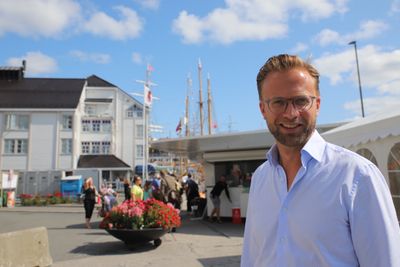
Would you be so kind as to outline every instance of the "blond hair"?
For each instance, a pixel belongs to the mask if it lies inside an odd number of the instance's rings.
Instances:
[[[281,54],[276,56],[270,57],[266,62],[261,68],[258,73],[256,81],[257,81],[257,87],[260,100],[262,96],[261,93],[262,83],[270,73],[275,72],[282,72],[294,69],[302,69],[306,70],[315,81],[317,94],[319,95],[319,73],[316,68],[315,68],[308,62],[304,61],[299,57],[295,55]]]

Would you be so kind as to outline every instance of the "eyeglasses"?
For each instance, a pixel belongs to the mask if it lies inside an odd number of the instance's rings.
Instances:
[[[314,96],[302,95],[303,96],[298,96],[290,98],[277,97],[270,99],[264,100],[264,101],[267,105],[270,111],[276,115],[283,113],[287,110],[288,105],[289,101],[298,112],[309,110],[312,107],[314,99],[318,98]]]

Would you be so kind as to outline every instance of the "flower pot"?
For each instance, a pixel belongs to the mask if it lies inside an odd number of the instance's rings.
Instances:
[[[161,244],[161,238],[164,234],[168,232],[168,229],[158,228],[145,228],[140,230],[128,229],[105,229],[108,233],[124,242],[128,246],[133,248],[136,246],[148,243],[148,242],[153,241],[156,248]]]

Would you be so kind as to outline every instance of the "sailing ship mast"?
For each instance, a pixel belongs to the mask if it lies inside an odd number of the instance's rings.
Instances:
[[[198,64],[198,68],[199,86],[199,98],[200,116],[200,135],[203,136],[203,108],[202,91],[202,77],[201,73],[202,71],[202,67],[200,59],[199,58]]]
[[[208,74],[207,81],[207,86],[208,98],[207,102],[208,106],[208,134],[211,135],[212,133],[212,111],[211,106],[212,108],[211,90],[210,74]]]
[[[185,109],[185,120],[184,118],[185,126],[185,136],[190,136],[189,121],[190,114],[189,113],[189,95],[191,91],[192,79],[191,81],[190,73],[187,78],[187,93],[185,103],[186,108]]]

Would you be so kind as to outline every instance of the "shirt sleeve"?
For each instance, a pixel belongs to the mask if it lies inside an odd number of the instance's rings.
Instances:
[[[254,194],[252,190],[254,183],[253,183],[250,188],[248,203],[247,210],[245,227],[243,243],[243,248],[241,258],[241,267],[253,267],[255,263],[254,262],[254,258],[251,252],[252,252],[252,245],[253,247],[252,238],[253,240],[252,234],[254,231],[253,216],[250,215],[254,212],[252,197],[253,198]]]
[[[355,178],[352,192],[353,202],[353,206],[349,213],[349,221],[354,247],[360,266],[364,267],[385,266],[400,266],[400,230],[395,210],[389,189],[384,178],[378,169],[374,165],[370,164]]]

